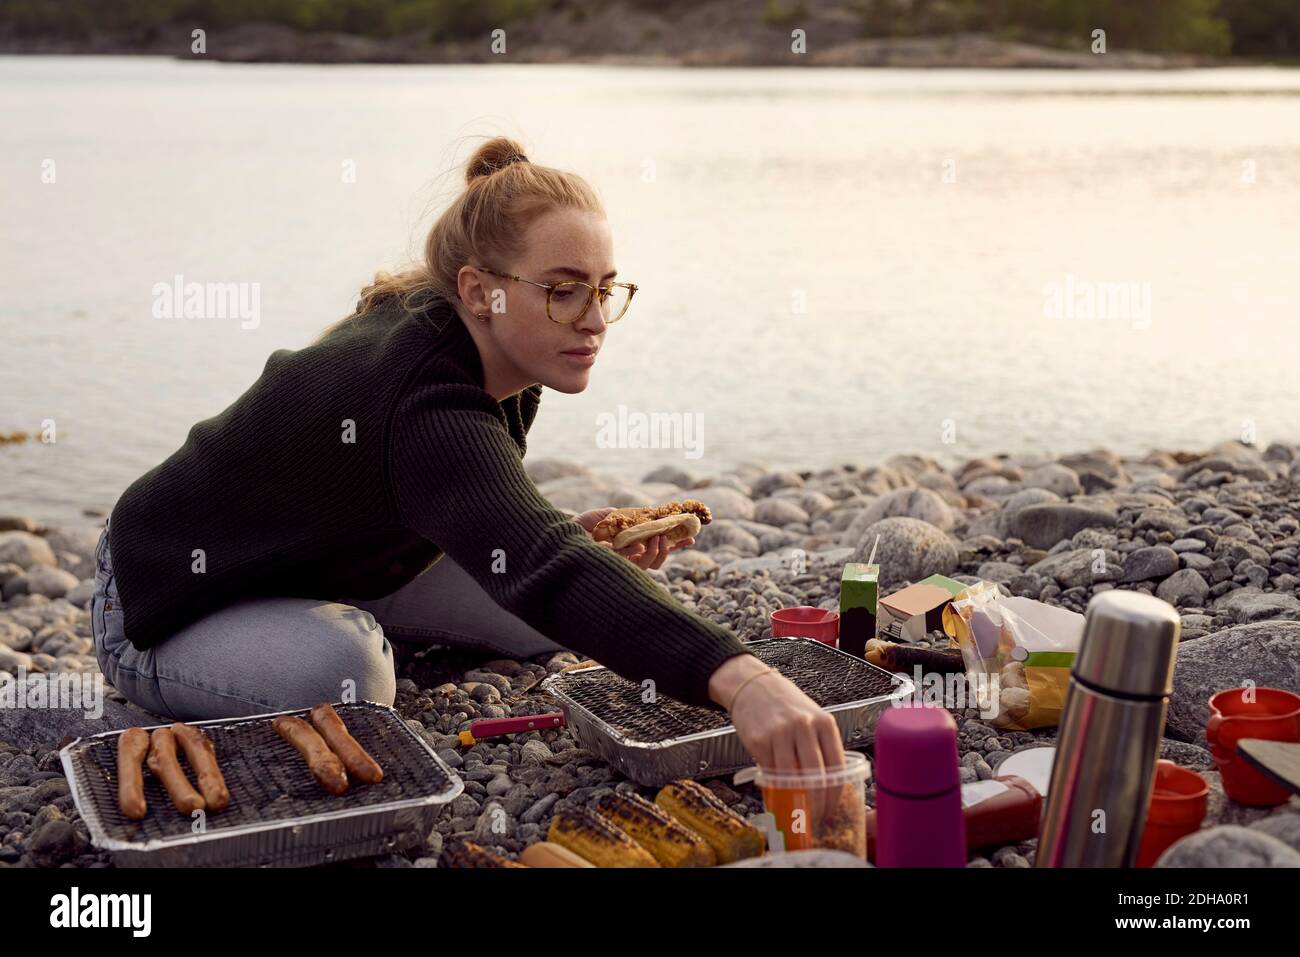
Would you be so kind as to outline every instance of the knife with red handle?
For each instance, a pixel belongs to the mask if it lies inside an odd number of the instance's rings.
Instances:
[[[463,744],[472,745],[475,740],[512,734],[564,727],[566,723],[565,716],[561,710],[542,714],[527,715],[504,718],[479,719],[472,722],[468,731],[459,733]]]

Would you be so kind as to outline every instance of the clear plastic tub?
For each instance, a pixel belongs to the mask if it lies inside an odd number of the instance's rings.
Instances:
[[[762,793],[766,810],[775,818],[775,825],[784,838],[784,850],[832,849],[846,851],[866,860],[865,782],[871,777],[871,764],[863,754],[850,751],[845,753],[846,765],[819,771],[781,771],[758,768],[754,778]]]

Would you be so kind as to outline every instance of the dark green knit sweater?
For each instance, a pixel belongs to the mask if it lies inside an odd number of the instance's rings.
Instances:
[[[477,346],[448,302],[441,300],[415,316],[393,307],[358,316],[313,346],[272,352],[259,379],[226,410],[193,426],[183,446],[125,490],[110,516],[110,545],[127,638],[139,649],[149,648],[200,617],[244,597],[372,598],[392,593],[447,553],[502,606],[556,642],[598,660],[636,682],[653,678],[660,692],[693,703],[706,703],[708,677],[727,659],[746,650],[733,634],[676,604],[649,576],[622,557],[595,545],[583,528],[541,496],[522,466],[526,435],[538,408],[540,384],[498,403],[486,390]]]

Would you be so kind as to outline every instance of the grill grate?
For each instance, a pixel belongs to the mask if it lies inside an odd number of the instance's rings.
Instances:
[[[453,789],[455,782],[416,740],[392,709],[366,703],[334,705],[352,735],[384,769],[384,780],[372,786],[354,782],[346,794],[332,797],[317,784],[299,753],[273,730],[270,718],[262,717],[213,724],[197,723],[211,739],[232,800],[225,811],[208,813],[206,824],[209,834],[240,827],[295,820],[440,794]],[[144,765],[144,783],[149,815],[137,823],[124,817],[117,806],[116,736],[86,739],[72,754],[72,766],[78,782],[94,807],[106,838],[133,843],[191,835],[192,820],[175,809],[161,784]],[[192,783],[196,780],[179,748],[178,757]]]
[[[689,705],[660,694],[653,703],[643,702],[641,687],[605,668],[557,674],[553,687],[631,741],[653,743],[730,727],[730,716],[720,708]],[[763,661],[778,670],[823,708],[887,696],[896,690],[898,680],[892,674],[813,640],[769,640],[751,644],[751,650]]]

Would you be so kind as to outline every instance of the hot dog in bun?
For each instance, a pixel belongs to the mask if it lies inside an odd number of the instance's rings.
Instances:
[[[592,535],[595,542],[609,542],[616,551],[662,534],[670,545],[697,536],[703,524],[708,524],[713,520],[709,508],[700,501],[689,499],[682,501],[674,501],[655,507],[637,507],[616,509],[594,526]]]

